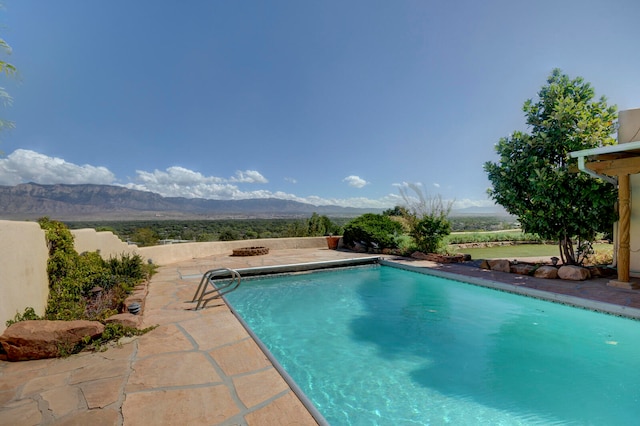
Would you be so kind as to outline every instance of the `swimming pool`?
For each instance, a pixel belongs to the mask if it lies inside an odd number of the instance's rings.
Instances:
[[[368,267],[248,280],[227,299],[331,425],[510,424],[634,424],[640,413],[640,322],[570,307],[386,266]]]

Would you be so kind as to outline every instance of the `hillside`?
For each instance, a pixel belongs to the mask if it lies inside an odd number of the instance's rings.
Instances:
[[[45,185],[29,183],[15,186],[0,186],[0,219],[23,220],[31,220],[46,216],[60,220],[116,220],[162,218],[171,219],[267,218],[307,217],[313,213],[335,216],[356,216],[374,210],[368,209],[346,208],[338,206],[317,206],[288,200],[272,199],[220,200],[192,199],[179,197],[163,197],[156,193],[134,190],[116,186],[87,184],[77,185],[58,184],[54,185]]]

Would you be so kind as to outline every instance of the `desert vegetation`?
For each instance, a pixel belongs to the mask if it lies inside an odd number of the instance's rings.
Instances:
[[[90,320],[104,322],[109,317],[122,311],[124,300],[137,284],[149,279],[154,270],[154,266],[144,263],[139,255],[122,254],[118,257],[105,260],[96,252],[77,253],[74,248],[73,236],[67,226],[60,222],[45,217],[39,220],[40,226],[44,229],[49,251],[47,270],[49,281],[49,297],[44,315],[39,317],[32,308],[27,308],[24,313],[16,315],[14,319],[7,321],[7,327],[15,322],[26,320]],[[95,345],[127,335],[136,335],[146,332],[114,323],[107,323],[101,339],[97,342],[84,342]],[[82,349],[78,346],[74,351]]]

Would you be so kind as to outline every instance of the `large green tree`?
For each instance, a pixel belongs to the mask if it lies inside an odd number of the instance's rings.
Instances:
[[[577,160],[569,157],[569,152],[615,144],[613,134],[616,128],[616,107],[607,105],[606,98],[595,99],[595,90],[580,77],[572,79],[555,68],[539,92],[537,100],[527,100],[523,107],[530,133],[516,131],[510,136],[501,139],[495,148],[500,157],[498,161],[485,163],[484,168],[492,185],[488,194],[510,213],[517,216],[525,232],[537,234],[545,239],[558,241],[562,262],[568,264],[581,264],[587,252],[584,248],[589,247],[598,232],[610,232],[616,217],[615,204],[617,193],[613,185],[576,171],[575,165]]]

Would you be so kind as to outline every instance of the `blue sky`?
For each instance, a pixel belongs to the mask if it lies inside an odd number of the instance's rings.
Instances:
[[[489,185],[482,163],[496,159],[494,143],[516,130],[526,130],[521,107],[526,99],[534,98],[554,67],[574,77],[581,76],[621,109],[640,107],[640,60],[637,27],[640,5],[637,0],[439,1],[281,1],[41,0],[5,0],[0,16],[0,34],[14,50],[6,59],[20,70],[16,82],[3,76],[0,83],[14,98],[13,106],[0,110],[0,116],[14,121],[17,128],[0,135],[0,185],[15,185],[23,182],[116,184],[156,192],[163,195],[223,199],[278,197],[317,204],[386,208],[400,203],[399,185],[420,182],[426,194],[456,201],[456,208],[492,205],[485,192]]]

